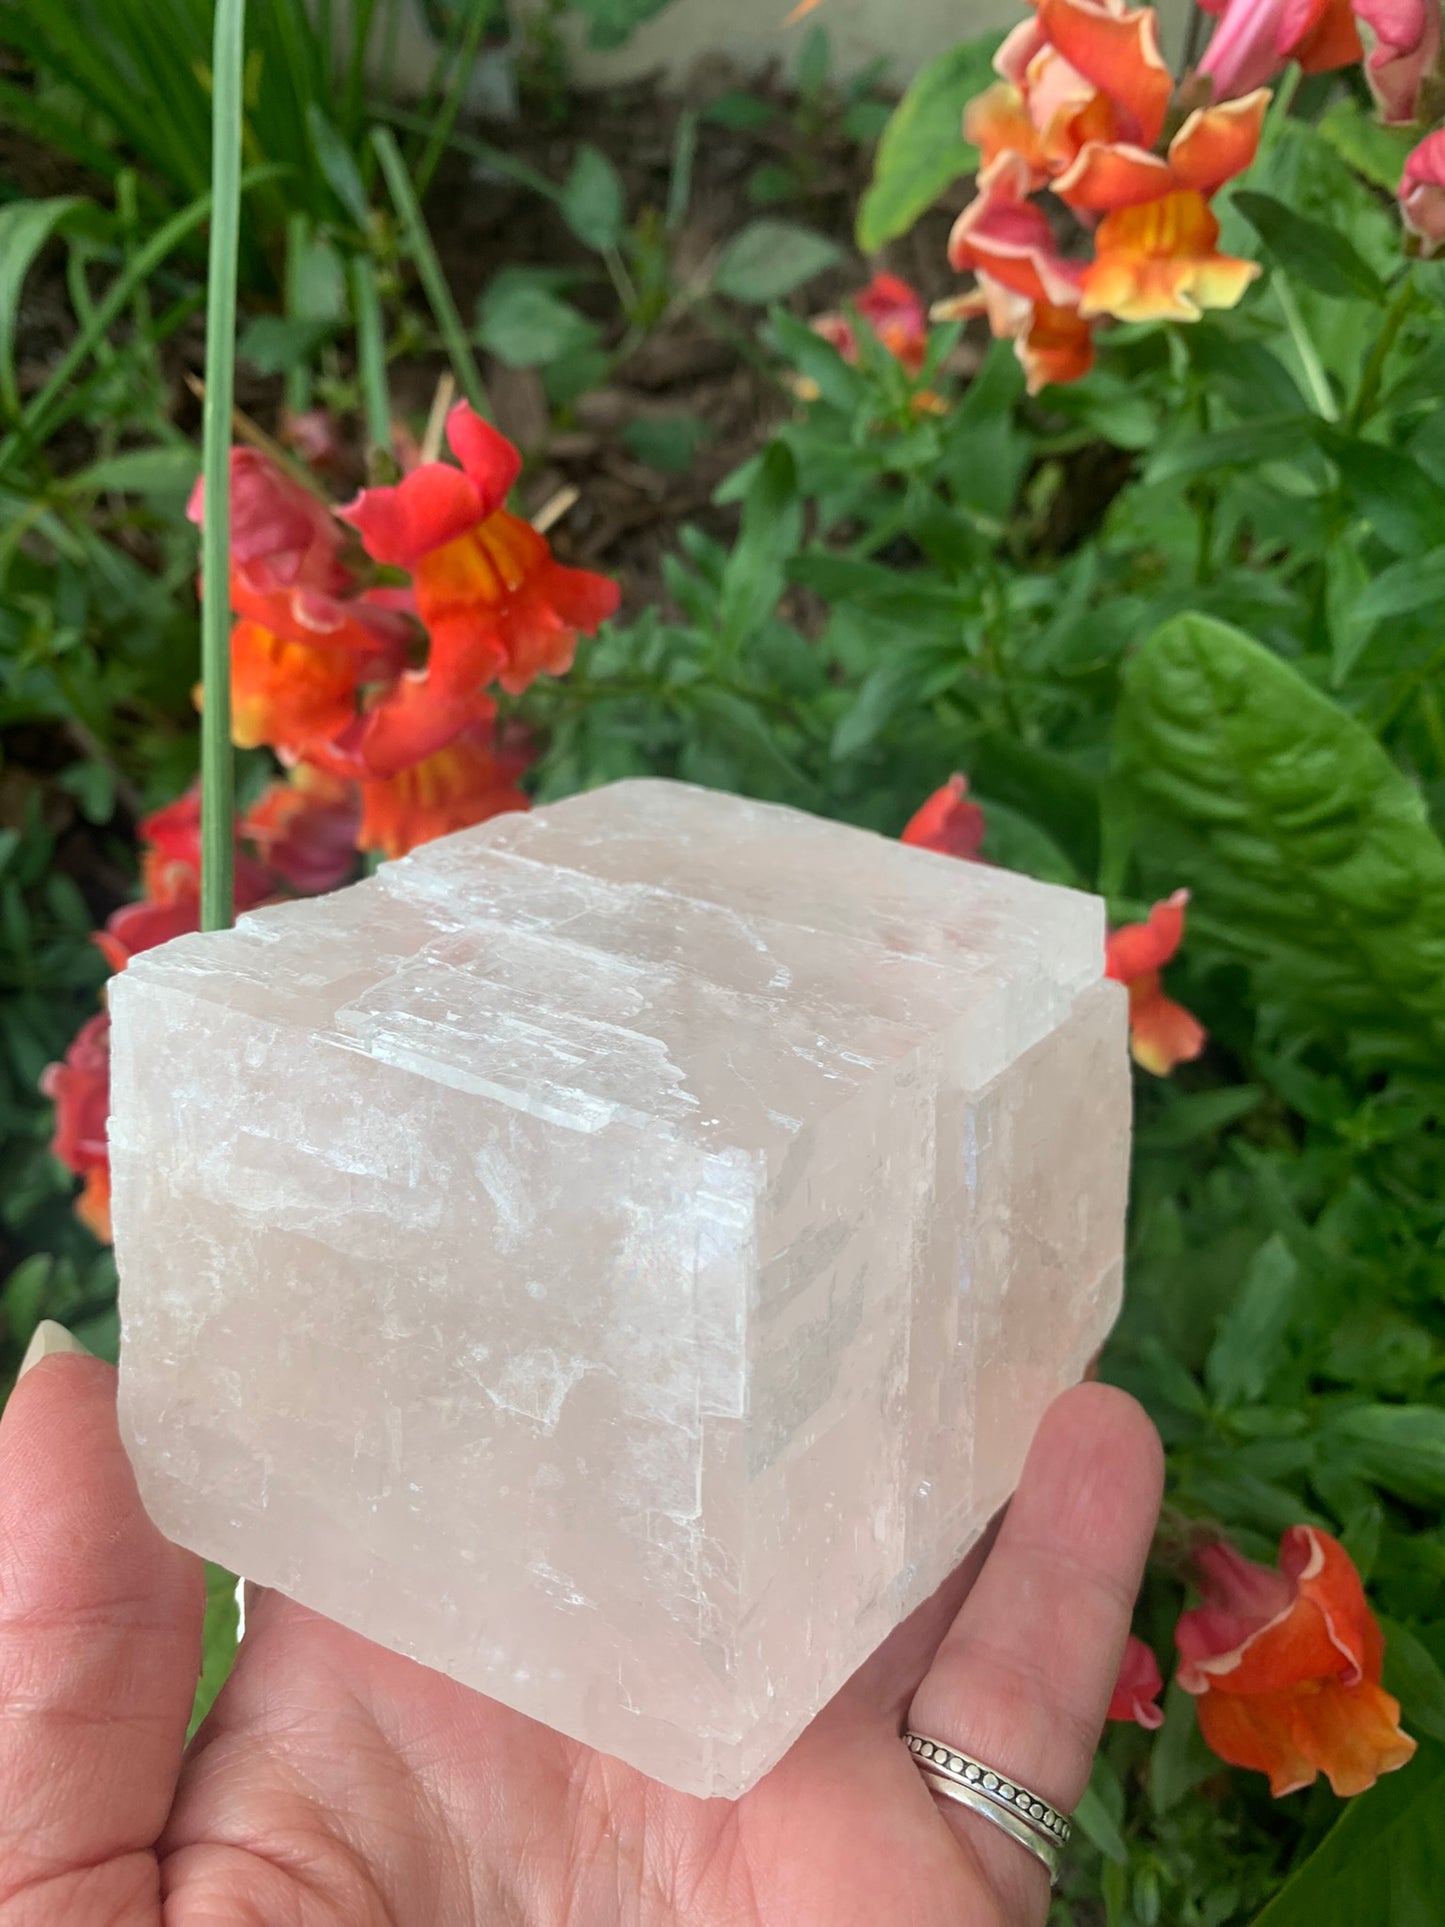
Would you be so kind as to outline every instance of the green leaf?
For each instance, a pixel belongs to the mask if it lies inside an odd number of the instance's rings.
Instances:
[[[1276,415],[1253,422],[1185,436],[1166,444],[1148,461],[1144,473],[1145,485],[1155,485],[1235,466],[1250,467],[1303,454],[1314,446],[1309,422],[1296,415]]]
[[[66,488],[71,491],[102,490],[159,496],[186,495],[193,486],[200,470],[200,454],[191,445],[133,450],[102,459],[67,479]]]
[[[668,4],[668,0],[572,0],[573,9],[588,23],[588,45],[599,50],[613,50],[622,46],[637,28],[656,15]]]
[[[1301,214],[1270,195],[1244,190],[1235,193],[1231,203],[1256,231],[1268,255],[1283,270],[1324,295],[1335,297],[1361,296],[1376,303],[1384,301],[1387,292],[1381,280],[1338,229]]]
[[[1391,1927],[1439,1927],[1441,1894],[1445,1892],[1445,1748],[1428,1743],[1406,1767],[1383,1777],[1373,1789],[1353,1799],[1328,1835],[1253,1922],[1253,1927],[1362,1927],[1365,1922]]]
[[[922,67],[909,86],[880,139],[871,183],[860,204],[856,236],[859,249],[869,255],[910,229],[952,182],[977,168],[978,149],[962,137],[964,107],[993,80],[991,62],[1002,37],[995,34],[950,48]]]
[[[1118,1824],[1124,1808],[1123,1790],[1113,1769],[1100,1754],[1095,1760],[1089,1784],[1073,1812],[1072,1818],[1079,1829],[1107,1860],[1119,1865],[1128,1865],[1128,1849]]]
[[[482,297],[478,318],[479,343],[509,366],[519,368],[543,366],[596,342],[596,329],[578,311],[520,271],[504,271],[495,278]]]
[[[1226,1407],[1258,1401],[1282,1359],[1296,1301],[1298,1266],[1283,1239],[1275,1234],[1259,1249],[1244,1275],[1238,1295],[1222,1322],[1205,1363],[1205,1380],[1217,1401]]]
[[[1122,776],[1154,818],[1149,849],[1159,875],[1188,880],[1214,937],[1255,966],[1268,995],[1287,997],[1295,1022],[1323,1017],[1341,1026],[1361,1063],[1445,1061],[1445,851],[1429,827],[1420,796],[1370,734],[1284,662],[1234,628],[1191,613],[1169,621],[1149,639],[1126,670],[1115,752]]]
[[[1402,1722],[1407,1731],[1445,1742],[1445,1672],[1423,1640],[1411,1629],[1382,1615],[1380,1621],[1385,1640],[1384,1686],[1402,1703]]]
[[[1198,1727],[1194,1698],[1172,1680],[1164,1696],[1165,1722],[1152,1746],[1148,1769],[1148,1782],[1151,1804],[1156,1815],[1164,1815],[1202,1781],[1220,1770],[1220,1761],[1206,1746]]]
[[[313,151],[322,173],[342,206],[360,228],[366,229],[370,219],[370,204],[355,156],[349,144],[314,99],[306,102],[306,123]]]
[[[266,315],[253,320],[242,330],[235,353],[264,375],[278,374],[309,365],[317,349],[334,331],[331,321],[318,318],[285,317]]]
[[[778,307],[770,316],[769,327],[773,337],[793,368],[801,375],[814,383],[822,400],[850,414],[861,403],[868,391],[867,379],[860,370],[844,361],[837,349],[796,316]]]
[[[1405,161],[1419,137],[1419,130],[1383,127],[1351,96],[1338,98],[1318,121],[1316,131],[1358,174],[1375,186],[1393,195],[1399,185]]]
[[[611,162],[594,145],[582,144],[561,193],[560,210],[571,232],[588,247],[602,253],[616,247],[622,235],[625,217],[625,199],[620,177]]]
[[[766,451],[744,498],[740,534],[724,570],[718,608],[718,627],[726,646],[736,649],[773,612],[786,582],[785,566],[799,543],[802,524],[802,505],[798,495],[796,468],[791,451],[777,440]]]
[[[704,118],[712,123],[740,131],[751,131],[767,125],[776,117],[778,110],[774,104],[753,93],[740,89],[731,89],[711,101],[703,111]]]
[[[699,451],[710,438],[711,432],[706,422],[695,416],[678,415],[651,420],[639,419],[629,423],[621,430],[622,445],[640,461],[665,473],[687,473],[695,464]]]
[[[1170,1085],[1165,1092],[1166,1107],[1161,1116],[1138,1129],[1138,1143],[1145,1150],[1177,1150],[1205,1140],[1257,1109],[1264,1100],[1265,1092],[1259,1086],[1245,1085],[1185,1094],[1176,1093]]]
[[[206,1598],[203,1632],[202,1668],[197,1684],[188,1734],[188,1740],[200,1726],[229,1674],[234,1658],[239,1636],[239,1615],[236,1575],[207,1561],[205,1568]]]
[[[20,402],[14,358],[15,334],[23,286],[37,254],[84,202],[78,196],[62,196],[41,200],[23,200],[0,208],[0,399],[11,418],[19,415]]]
[[[1356,657],[1373,629],[1379,622],[1424,610],[1436,611],[1445,601],[1445,546],[1426,554],[1408,556],[1386,568],[1370,582],[1353,601],[1344,620],[1352,635],[1353,652]]]
[[[1445,1498],[1445,1409],[1422,1405],[1373,1404],[1350,1410],[1332,1422],[1323,1436],[1341,1448],[1341,1456],[1349,1470],[1408,1501],[1436,1509]]]
[[[1445,490],[1407,452],[1375,442],[1351,437],[1325,423],[1317,421],[1313,431],[1336,467],[1353,505],[1386,544],[1398,553],[1423,555],[1437,546],[1445,529]]]
[[[791,792],[812,788],[807,777],[780,747],[776,732],[759,706],[732,691],[701,683],[689,695],[690,705],[704,733],[716,737],[748,769],[754,769]]]
[[[727,244],[715,268],[714,285],[716,292],[742,302],[763,306],[784,297],[842,259],[841,250],[831,241],[812,230],[790,222],[762,218],[748,225]]]

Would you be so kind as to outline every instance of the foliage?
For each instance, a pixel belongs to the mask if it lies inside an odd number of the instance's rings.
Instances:
[[[1441,1887],[1445,1500],[1445,1061],[1445,734],[1437,612],[1445,582],[1445,267],[1403,252],[1389,191],[1410,142],[1373,124],[1349,83],[1276,102],[1251,169],[1215,200],[1224,247],[1262,269],[1240,304],[1185,327],[1128,323],[1100,336],[1092,374],[1031,396],[1008,341],[981,348],[955,321],[934,326],[916,367],[852,309],[816,330],[798,312],[837,257],[798,165],[749,184],[753,215],[706,262],[681,269],[699,131],[777,116],[775,104],[739,91],[679,121],[663,208],[632,205],[612,161],[584,143],[552,180],[463,133],[455,145],[554,207],[595,271],[508,263],[488,281],[469,329],[427,245],[406,169],[374,177],[368,118],[333,77],[325,91],[255,92],[249,221],[284,303],[243,330],[242,355],[286,380],[287,400],[367,409],[371,466],[386,471],[387,361],[445,340],[461,382],[477,380],[472,347],[540,376],[560,414],[616,372],[664,319],[723,311],[779,379],[780,426],[721,490],[737,536],[688,528],[665,565],[667,598],[584,644],[574,672],[504,704],[542,746],[531,784],[539,798],[652,772],[775,798],[897,835],[928,793],[962,770],[986,821],[985,859],[1105,895],[1118,922],[1187,887],[1190,932],[1167,981],[1209,1028],[1209,1049],[1167,1080],[1139,1078],[1127,1307],[1102,1369],[1145,1400],[1169,1448],[1170,1494],[1138,1626],[1166,1667],[1200,1532],[1217,1524],[1254,1559],[1301,1521],[1341,1537],[1387,1627],[1386,1679],[1422,1752],[1345,1809],[1321,1786],[1274,1804],[1257,1777],[1224,1770],[1203,1745],[1190,1695],[1171,1686],[1158,1734],[1114,1726],[1101,1753],[1056,1921],[1200,1927],[1436,1918]],[[16,765],[14,823],[0,846],[0,1101],[8,1124],[0,1225],[21,1260],[0,1292],[9,1355],[44,1312],[113,1348],[113,1270],[69,1217],[33,1085],[91,1007],[101,968],[86,935],[121,895],[137,818],[190,779],[194,547],[179,517],[195,459],[174,417],[162,352],[200,300],[184,254],[207,211],[193,170],[194,74],[168,128],[130,132],[38,45],[70,29],[0,5],[0,41],[20,15],[40,84],[0,106],[97,171],[111,198],[16,202],[0,213],[0,727],[44,742],[51,766]],[[992,40],[952,51],[918,77],[882,139],[858,232],[869,249],[901,234],[975,162],[959,118],[986,78]],[[60,257],[76,329],[70,367],[27,394],[13,349],[27,272]],[[875,130],[873,80],[838,82],[814,33],[798,50],[797,124]],[[685,472],[697,447],[687,424],[635,421],[622,440],[661,469]],[[82,840],[104,858],[77,886],[56,854]],[[260,53],[296,76],[314,71],[295,37]],[[431,123],[394,112],[420,172]],[[430,334],[402,292],[409,259],[432,308]],[[588,11],[601,32],[645,9],[613,0]],[[96,32],[141,33],[141,13],[111,6]],[[211,1600],[220,1650],[233,1606],[219,1575]]]
[[[1181,1602],[1195,1522],[1215,1520],[1254,1558],[1302,1519],[1341,1534],[1379,1604],[1405,1631],[1414,1670],[1391,1679],[1417,1732],[1442,1703],[1445,1456],[1440,1004],[1445,746],[1436,688],[1445,416],[1417,370],[1432,363],[1445,290],[1434,267],[1401,262],[1391,216],[1329,138],[1293,118],[1278,127],[1256,173],[1292,218],[1232,215],[1231,244],[1272,264],[1241,306],[1179,333],[1121,329],[1088,379],[1030,402],[1005,343],[959,389],[955,328],[935,329],[929,363],[915,380],[862,328],[853,365],[785,311],[771,316],[773,348],[817,397],[730,486],[743,518],[731,552],[694,532],[670,570],[674,614],[653,611],[601,638],[569,683],[532,695],[549,737],[544,796],[650,769],[771,797],[896,833],[926,791],[963,768],[989,823],[985,857],[1106,894],[1121,917],[1181,884],[1193,891],[1190,936],[1175,977],[1214,1038],[1200,1064],[1140,1088],[1127,1308],[1105,1370],[1145,1398],[1170,1447],[1170,1507],[1141,1623],[1162,1653]],[[1319,1845],[1264,1918],[1303,1920],[1348,1852],[1360,1884],[1393,1879],[1404,1921],[1440,1881],[1437,1777],[1425,1758],[1377,1790],[1337,1835],[1329,1795],[1295,1796],[1297,1823],[1200,1751],[1188,1696],[1171,1692],[1161,1736],[1115,1730],[1103,1757],[1104,1815],[1093,1835],[1125,1856],[1102,1870],[1111,1922],[1249,1920],[1300,1851]],[[1087,1920],[1099,1863],[1074,1878],[1058,1918]],[[1413,1853],[1391,1853],[1397,1808]]]

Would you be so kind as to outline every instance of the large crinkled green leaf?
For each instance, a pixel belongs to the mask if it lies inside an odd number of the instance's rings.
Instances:
[[[1193,888],[1200,925],[1255,964],[1264,998],[1288,1006],[1298,1021],[1349,1029],[1349,1049],[1365,1065],[1399,1062],[1445,1066],[1445,849],[1429,827],[1421,797],[1369,733],[1287,664],[1235,628],[1192,613],[1167,622],[1146,642],[1128,668],[1116,737],[1117,761],[1149,822],[1150,859],[1165,864],[1170,882]]]

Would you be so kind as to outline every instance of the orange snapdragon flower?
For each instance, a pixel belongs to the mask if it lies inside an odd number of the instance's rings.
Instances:
[[[473,721],[418,761],[401,763],[390,773],[364,776],[361,781],[362,816],[358,846],[393,859],[436,837],[471,826],[497,814],[530,808],[530,800],[518,786],[527,762],[524,755],[500,745],[495,726],[495,706],[483,697],[473,704]]]
[[[393,487],[367,489],[338,514],[357,530],[368,553],[377,561],[413,571],[417,611],[430,636],[429,679],[441,700],[472,693],[494,680],[510,693],[520,693],[541,673],[562,674],[571,664],[579,634],[590,634],[617,609],[618,586],[604,577],[556,563],[545,537],[502,506],[521,468],[517,449],[462,401],[447,416],[447,438],[462,467],[436,462],[420,465]]]
[[[1182,1615],[1176,1633],[1179,1684],[1196,1697],[1201,1732],[1212,1749],[1230,1764],[1266,1773],[1276,1797],[1310,1785],[1324,1771],[1336,1795],[1350,1796],[1372,1786],[1380,1774],[1401,1768],[1416,1752],[1415,1742],[1399,1729],[1399,1703],[1380,1686],[1384,1642],[1354,1565],[1338,1541],[1316,1528],[1300,1524],[1283,1534],[1277,1572],[1247,1560],[1222,1539],[1196,1555],[1204,1603]]]
[[[1038,0],[1034,15],[1009,34],[994,61],[1000,79],[969,105],[964,127],[982,155],[976,199],[957,220],[950,242],[950,264],[976,274],[977,289],[944,311],[985,313],[995,337],[1012,340],[1033,393],[1050,381],[1075,380],[1093,364],[1092,323],[1100,317],[1195,319],[1205,307],[1234,305],[1258,267],[1217,253],[1218,229],[1208,199],[1250,164],[1257,150],[1269,95],[1262,89],[1176,111],[1171,132],[1172,80],[1160,54],[1154,11],[1117,0]],[[1085,265],[1062,256],[1049,218],[1034,196],[1045,188],[1087,221],[1102,215],[1094,260]]]
[[[1163,994],[1160,972],[1176,953],[1183,939],[1188,890],[1181,890],[1153,906],[1145,923],[1124,926],[1107,936],[1105,976],[1126,986],[1129,998],[1130,1048],[1135,1061],[1156,1075],[1165,1076],[1178,1064],[1200,1056],[1208,1035],[1192,1014]]]
[[[969,799],[967,777],[956,774],[926,800],[905,826],[900,838],[903,843],[966,860],[977,860],[986,831],[984,814],[980,806]]]
[[[1258,263],[1218,253],[1219,223],[1199,193],[1179,191],[1141,205],[1129,205],[1107,215],[1097,229],[1095,259],[1083,273],[1079,311],[1082,316],[1111,315],[1123,321],[1170,320],[1193,321],[1206,309],[1233,307],[1260,271]]]
[[[257,594],[237,574],[233,579],[231,601],[238,617],[231,638],[232,740],[241,748],[272,746],[287,760],[299,759],[345,730],[354,720],[363,686],[395,677],[405,664],[410,626],[404,616],[373,604],[366,595],[343,599],[315,592],[287,591]]]

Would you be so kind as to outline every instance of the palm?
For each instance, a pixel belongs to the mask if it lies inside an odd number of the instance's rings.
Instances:
[[[904,1722],[943,1733],[1069,1804],[1077,1800],[1109,1691],[1157,1495],[1157,1453],[1143,1417],[1118,1395],[1087,1387],[1055,1408],[997,1546],[979,1574],[959,1573],[849,1683],[774,1771],[740,1802],[701,1801],[679,1794],[271,1594],[257,1598],[233,1676],[186,1760],[145,1797],[143,1754],[165,1755],[155,1711],[166,1687],[133,1681],[146,1742],[91,1767],[89,1811],[72,1824],[89,1835],[52,1854],[42,1897],[7,1824],[0,1821],[0,1924],[34,1919],[214,1927],[221,1922],[333,1927],[502,1927],[821,1927],[854,1922],[946,1927],[1042,1922],[1048,1883],[1032,1859],[986,1823],[934,1802],[897,1738]],[[152,1574],[153,1622],[195,1615],[193,1562],[157,1540],[141,1517]],[[8,1787],[34,1781],[46,1735],[32,1733],[30,1762],[12,1725],[0,1742],[0,1812],[15,1811]],[[165,1662],[179,1718],[194,1669],[173,1638]],[[106,1825],[104,1853],[93,1838],[110,1774],[119,1805],[145,1809]],[[14,1496],[9,1416],[0,1435],[0,1507]],[[0,1671],[12,1652],[4,1607],[13,1594],[0,1565]],[[135,1893],[131,1912],[99,1883],[107,1867]],[[66,1852],[78,1885],[55,1907]]]

